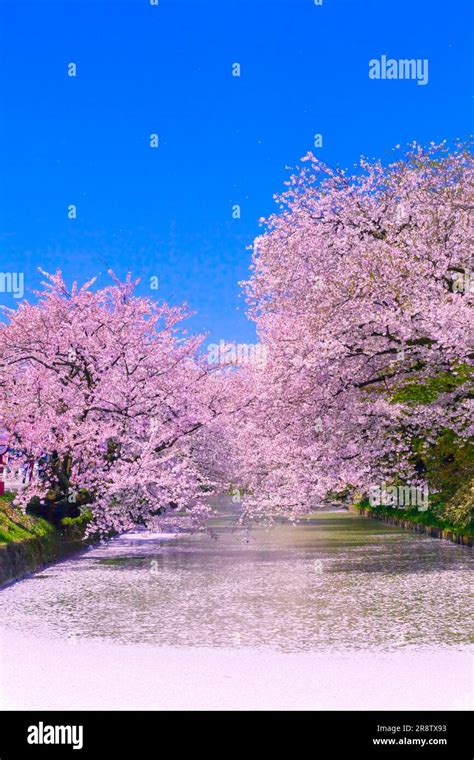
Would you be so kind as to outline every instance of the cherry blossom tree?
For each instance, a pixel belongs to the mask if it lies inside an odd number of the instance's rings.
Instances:
[[[181,326],[189,311],[136,296],[131,276],[96,291],[92,282],[68,290],[60,272],[48,278],[37,302],[6,311],[7,322],[0,330],[0,418],[9,433],[17,461],[31,468],[35,462],[37,475],[18,497],[22,505],[48,501],[90,505],[98,532],[121,531],[171,510],[186,510],[198,526],[209,513],[208,494],[236,485],[243,498],[243,517],[279,514],[298,517],[335,493],[365,491],[384,480],[418,485],[424,482],[427,458],[443,435],[462,444],[472,438],[472,266],[469,224],[472,207],[472,159],[464,146],[431,145],[424,149],[415,145],[389,165],[363,159],[352,174],[328,167],[308,153],[278,200],[280,206],[254,244],[251,276],[245,286],[251,317],[255,322],[265,361],[214,367],[201,351],[203,336],[189,336]]]
[[[24,507],[35,497],[40,501],[59,495],[64,503],[88,502],[94,518],[93,529],[102,532],[123,531],[169,509],[188,511],[197,525],[207,516],[206,496],[214,486],[212,455],[217,426],[226,412],[232,412],[233,399],[225,377],[215,375],[198,352],[203,337],[189,337],[181,325],[188,312],[185,307],[176,308],[134,295],[135,284],[129,276],[123,284],[111,273],[113,285],[93,291],[94,280],[68,290],[60,272],[47,278],[36,304],[22,303],[16,310],[6,310],[8,321],[0,330],[0,416],[8,431],[18,463],[39,463],[39,474],[17,498]]]
[[[242,478],[249,493],[246,510],[254,515],[279,510],[295,517],[319,504],[327,495],[349,487],[366,492],[371,483],[398,478],[407,483],[423,482],[423,455],[433,446],[440,431],[450,429],[461,442],[474,434],[472,419],[472,244],[469,227],[472,198],[473,163],[469,152],[460,144],[450,151],[444,143],[423,148],[415,144],[389,164],[362,159],[353,173],[328,167],[309,153],[278,198],[279,210],[267,220],[264,232],[254,242],[251,278],[245,285],[251,317],[255,320],[260,341],[269,347],[266,367],[252,374],[254,400],[241,427],[239,439]]]

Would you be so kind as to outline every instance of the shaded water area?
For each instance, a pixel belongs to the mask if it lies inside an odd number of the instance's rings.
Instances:
[[[235,529],[235,516],[229,506],[223,505],[207,533],[167,535],[136,532],[93,548],[0,591],[3,627],[33,636],[74,640],[104,639],[120,643],[181,647],[240,648],[270,648],[283,652],[338,650],[391,650],[407,646],[464,648],[472,639],[468,625],[473,556],[470,549],[382,524],[345,512],[320,512],[294,526],[281,523],[272,528]]]

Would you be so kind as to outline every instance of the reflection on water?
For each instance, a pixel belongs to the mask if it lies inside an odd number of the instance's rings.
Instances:
[[[94,548],[2,591],[1,596],[2,619],[7,626],[32,633],[68,638],[97,637],[129,642],[208,646],[267,646],[287,651],[356,648],[391,648],[408,645],[464,645],[469,642],[469,581],[473,563],[471,549],[421,536],[343,512],[324,512],[295,526],[281,524],[271,529],[233,530],[233,519],[224,514],[213,524],[212,533],[159,538],[143,534],[124,536],[104,546]]]

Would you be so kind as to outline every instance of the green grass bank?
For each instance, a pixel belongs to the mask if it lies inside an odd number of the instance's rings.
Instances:
[[[472,547],[473,543],[474,531],[472,525],[458,526],[429,510],[422,512],[417,509],[401,509],[388,506],[373,506],[365,499],[351,506],[349,510],[366,517],[382,521],[389,524],[404,528],[433,537],[445,539],[461,545]]]
[[[0,497],[0,585],[19,579],[77,551],[84,548],[84,531],[89,518],[85,515],[75,519],[66,518],[59,529],[43,519],[26,515],[13,505],[13,493]]]

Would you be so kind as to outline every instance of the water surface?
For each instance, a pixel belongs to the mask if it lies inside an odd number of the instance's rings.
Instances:
[[[281,524],[269,529],[235,530],[235,516],[224,508],[207,533],[169,537],[137,532],[93,548],[1,591],[2,624],[9,629],[36,636],[74,640],[104,639],[116,642],[164,646],[229,648],[262,647],[287,652],[338,650],[390,650],[409,646],[462,648],[473,639],[468,624],[473,557],[470,549],[416,534],[344,512],[322,512],[296,525]]]

